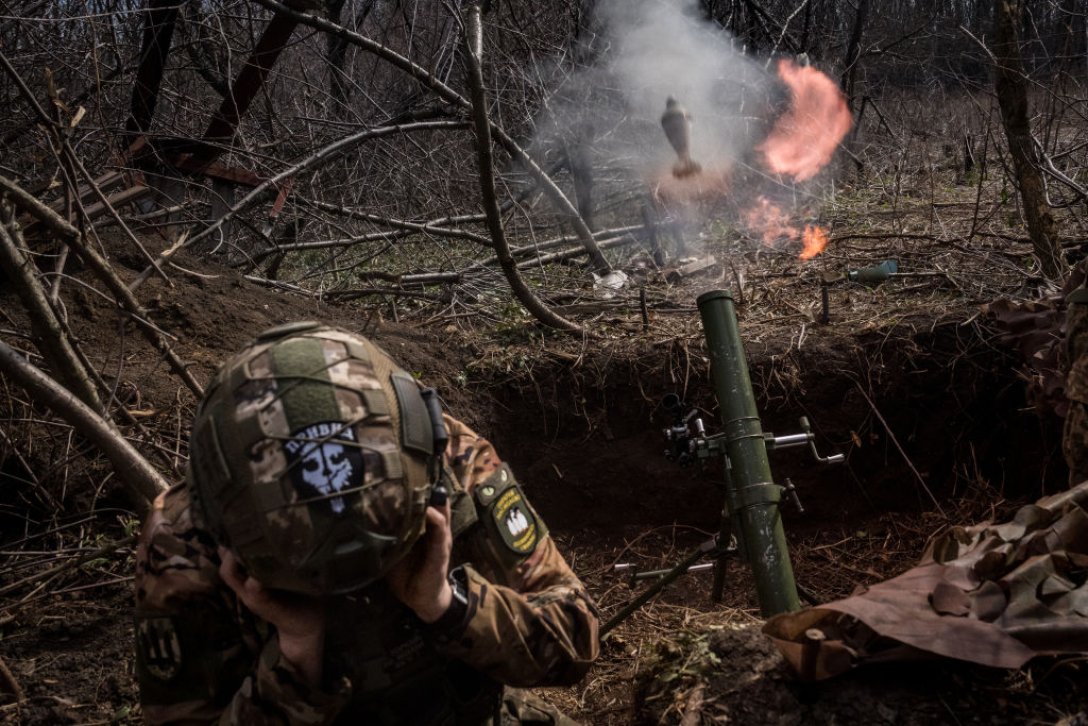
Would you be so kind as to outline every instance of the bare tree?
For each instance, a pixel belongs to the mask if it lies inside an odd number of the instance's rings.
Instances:
[[[868,0],[859,0],[857,7],[844,62],[844,68],[842,78],[842,87],[846,95],[848,104],[853,105],[855,98],[855,82],[859,61],[861,57],[861,46],[870,4]]]
[[[1021,6],[1014,0],[997,0],[994,50],[996,62],[995,71],[995,85],[1010,153],[1023,206],[1024,215],[1033,247],[1045,274],[1053,278],[1059,277],[1064,269],[1057,233],[1057,226],[1047,198],[1047,192],[1029,119],[1029,104],[1027,86],[1021,54],[1018,29]]]
[[[488,223],[499,262],[516,297],[534,317],[549,326],[584,335],[580,326],[554,313],[537,298],[525,283],[518,271],[503,229],[501,214],[495,190],[491,138],[491,124],[487,117],[487,102],[482,73],[483,35],[480,5],[474,4],[466,12],[465,53],[475,128],[481,192]]]

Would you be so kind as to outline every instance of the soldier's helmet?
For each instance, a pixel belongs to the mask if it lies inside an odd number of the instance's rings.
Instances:
[[[266,587],[313,595],[330,595],[358,589],[383,576],[411,547],[423,531],[432,478],[435,436],[429,412],[416,381],[375,344],[358,335],[308,322],[289,324],[268,330],[221,367],[198,408],[191,436],[188,476],[198,519],[219,542],[231,548],[253,576]]]

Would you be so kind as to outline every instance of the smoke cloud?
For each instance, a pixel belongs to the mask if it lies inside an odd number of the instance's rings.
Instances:
[[[755,115],[746,115],[766,104],[768,79],[762,68],[744,55],[724,29],[701,19],[697,2],[657,0],[607,0],[600,11],[608,44],[604,64],[622,99],[627,119],[645,172],[672,164],[673,154],[660,130],[660,120],[668,95],[677,99],[692,116],[691,136],[692,156],[707,166],[729,165],[744,153],[763,130]]]
[[[736,222],[751,228],[750,208],[761,207],[781,215],[792,235],[770,235],[796,241],[803,235],[788,222],[797,210],[779,209],[785,187],[772,179],[780,173],[785,184],[811,179],[830,156],[850,125],[850,115],[834,83],[816,70],[781,62],[771,69],[746,54],[731,35],[715,23],[705,20],[696,0],[601,0],[596,9],[599,32],[587,54],[587,69],[564,79],[537,127],[540,152],[563,150],[575,165],[591,165],[596,198],[607,184],[639,182],[666,199],[667,213],[693,223],[728,210]],[[661,119],[669,96],[675,98],[690,114],[690,153],[704,173],[678,180],[670,173],[678,158],[662,130]],[[835,138],[826,143],[818,164],[805,166],[802,174],[793,169],[812,157],[812,139],[796,131],[807,123],[824,128],[826,121],[809,113],[808,108],[825,108],[846,116],[835,119]],[[775,74],[779,68],[795,69],[799,83]],[[816,101],[784,113],[791,104],[814,94]],[[817,95],[824,84],[833,98],[825,102]],[[756,229],[758,238],[768,239],[767,229]],[[788,145],[791,135],[801,140],[793,149]],[[771,154],[785,160],[776,168]],[[772,204],[760,192],[761,186],[772,199]]]

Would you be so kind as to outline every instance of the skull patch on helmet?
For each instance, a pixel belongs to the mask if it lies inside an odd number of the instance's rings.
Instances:
[[[333,514],[342,514],[346,508],[345,496],[335,496],[343,492],[352,493],[363,483],[365,476],[364,459],[356,441],[355,429],[338,422],[325,422],[311,425],[295,433],[284,445],[292,481],[301,500],[314,500],[327,503]]]

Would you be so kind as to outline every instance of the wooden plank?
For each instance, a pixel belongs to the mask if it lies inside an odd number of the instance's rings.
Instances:
[[[114,209],[137,200],[150,192],[150,188],[143,185],[137,185],[122,190],[106,198]],[[84,208],[88,219],[93,219],[109,211],[103,203],[99,202]]]

